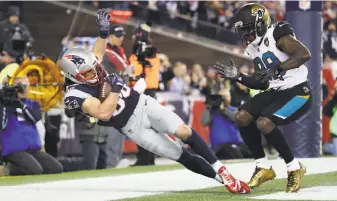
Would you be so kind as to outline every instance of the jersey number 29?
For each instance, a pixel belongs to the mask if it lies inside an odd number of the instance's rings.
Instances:
[[[280,61],[272,52],[268,51],[262,55],[262,60],[260,57],[256,57],[253,61],[255,66],[261,70],[267,69],[270,68],[274,68],[278,67],[281,63]],[[285,74],[285,70],[284,72],[281,72],[279,76],[281,77]]]
[[[129,87],[125,85],[124,85],[119,95],[119,98],[117,106],[115,112],[114,111],[113,116],[116,116],[120,114],[124,109],[126,105],[125,103],[125,99],[129,97],[131,92],[131,91],[130,87]]]

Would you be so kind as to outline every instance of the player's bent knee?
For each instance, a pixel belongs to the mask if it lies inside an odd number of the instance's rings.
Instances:
[[[274,122],[272,122],[269,118],[263,117],[259,117],[256,123],[257,123],[257,127],[261,133],[265,134],[265,135],[270,133],[275,127],[276,126]]]
[[[239,125],[241,127],[245,127],[249,125],[253,120],[252,114],[251,116],[247,111],[243,110],[241,110],[237,112],[235,116],[235,120],[238,126]]]
[[[186,140],[187,139],[192,135],[192,131],[190,127],[189,127],[185,124],[181,125],[177,130],[176,129],[175,136],[178,138],[182,140]]]

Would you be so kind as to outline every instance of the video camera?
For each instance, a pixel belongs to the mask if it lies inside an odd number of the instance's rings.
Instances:
[[[23,93],[25,91],[26,85],[20,84],[20,83],[14,86],[4,85],[0,90],[0,104],[7,105],[5,106],[10,106],[13,100],[19,99],[18,98],[17,93]]]
[[[221,104],[222,104],[224,100],[222,96],[217,94],[211,94],[206,96],[206,105],[211,108],[214,109],[219,109]]]
[[[15,58],[17,63],[21,63],[23,60],[25,54],[27,54],[28,57],[31,57],[32,54],[31,49],[31,44],[30,44],[28,35],[18,26],[17,26],[11,30],[13,35],[11,40],[12,48],[15,52]]]
[[[146,42],[140,41],[136,41],[136,42],[134,45],[134,52],[136,56],[139,63],[146,67],[152,67],[152,65],[145,59],[148,58],[155,58],[156,56],[157,51],[156,48],[151,45],[147,44]]]

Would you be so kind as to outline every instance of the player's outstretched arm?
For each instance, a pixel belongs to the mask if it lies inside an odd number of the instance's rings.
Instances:
[[[270,82],[266,81],[257,80],[252,77],[251,76],[240,73],[240,75],[237,79],[236,81],[248,87],[248,88],[260,90],[265,90],[269,88],[269,83]]]
[[[269,82],[267,81],[263,81],[257,80],[252,77],[248,75],[243,74],[238,71],[233,60],[230,57],[230,65],[226,65],[222,63],[218,62],[212,67],[216,70],[216,73],[220,75],[223,78],[234,80],[252,89],[264,90],[268,89],[269,85]]]
[[[108,12],[104,9],[99,9],[97,12],[97,17],[96,22],[99,28],[99,35],[93,48],[93,52],[100,62],[101,60],[102,62],[103,56],[104,56],[107,43],[107,39],[109,35],[110,21],[110,16]]]
[[[119,93],[110,93],[106,99],[102,102],[98,99],[94,97],[89,97],[85,99],[81,107],[81,108],[83,112],[91,115],[91,116],[103,121],[107,121],[108,120],[112,117],[114,112],[116,109],[119,97]]]
[[[276,42],[276,46],[285,53],[289,55],[289,59],[284,62],[280,64],[279,68],[283,70],[288,70],[292,69],[297,68],[306,62],[311,58],[311,54],[309,50],[299,41],[294,38],[291,34],[289,34],[282,37]]]

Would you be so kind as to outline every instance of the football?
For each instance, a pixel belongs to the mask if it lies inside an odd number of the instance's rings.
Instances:
[[[110,92],[111,92],[112,88],[111,84],[107,82],[103,82],[103,84],[101,86],[99,96],[99,100],[102,102],[106,99]]]

